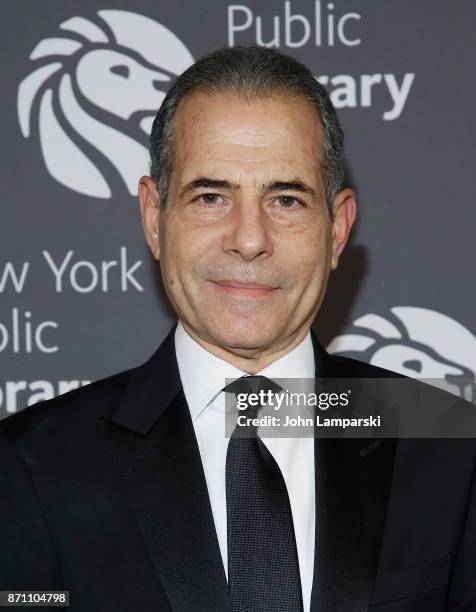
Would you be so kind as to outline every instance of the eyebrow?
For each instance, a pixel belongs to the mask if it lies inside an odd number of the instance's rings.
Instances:
[[[314,190],[303,182],[299,180],[294,180],[290,181],[275,181],[262,185],[262,191],[266,193],[269,192],[286,190],[289,191],[297,191],[303,193],[309,193],[314,194]]]
[[[199,177],[186,185],[180,194],[180,198],[187,192],[202,188],[213,189],[221,189],[238,190],[240,185],[227,180],[208,178],[210,177]],[[294,179],[290,181],[271,181],[262,185],[260,190],[264,193],[286,190],[287,191],[298,191],[296,192],[315,194],[314,190],[299,179]]]
[[[206,177],[202,177],[195,179],[186,185],[180,194],[181,198],[186,192],[195,190],[200,188],[215,189],[231,189],[235,190],[239,189],[239,185],[226,180],[215,179]]]

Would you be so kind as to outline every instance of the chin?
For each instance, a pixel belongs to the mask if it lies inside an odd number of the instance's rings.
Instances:
[[[211,335],[217,344],[224,347],[250,349],[260,348],[269,345],[280,334],[278,328],[274,326],[264,326],[260,321],[250,321],[250,319],[241,319],[226,322],[222,321],[214,329],[210,329]]]

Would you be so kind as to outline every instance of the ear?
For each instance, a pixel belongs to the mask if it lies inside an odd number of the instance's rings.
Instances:
[[[142,222],[145,237],[154,258],[158,260],[160,255],[159,240],[159,227],[160,199],[154,182],[150,176],[142,176],[139,181],[138,190]]]
[[[346,244],[353,224],[355,220],[357,211],[355,194],[352,189],[346,188],[338,193],[335,198],[333,204],[333,218],[332,223],[333,227],[332,258],[331,268],[336,270],[339,258]]]

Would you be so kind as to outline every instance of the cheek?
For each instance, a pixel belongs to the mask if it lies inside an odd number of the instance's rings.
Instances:
[[[163,250],[164,254],[163,258],[169,279],[171,274],[174,279],[178,280],[182,278],[195,276],[197,271],[212,251],[215,238],[212,233],[204,228],[191,227],[185,223],[183,223],[181,217],[168,222],[164,235],[164,246]]]
[[[315,277],[329,264],[331,257],[331,239],[330,232],[325,228],[315,228],[314,230],[302,234],[298,240],[291,240],[284,250],[284,255],[288,260],[290,264],[295,266],[296,271],[303,275]]]

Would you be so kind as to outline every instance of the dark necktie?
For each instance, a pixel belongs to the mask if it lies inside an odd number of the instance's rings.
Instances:
[[[227,534],[228,550],[228,580],[233,612],[299,612],[303,610],[302,595],[296,543],[290,503],[284,479],[279,467],[271,454],[256,433],[256,426],[243,433],[243,427],[236,426],[230,439],[227,452],[226,469]],[[225,387],[225,391],[236,393],[258,393],[262,390],[283,391],[279,386],[263,376],[245,376]],[[246,412],[246,416],[256,416],[257,407],[254,415]],[[247,437],[238,437],[245,432]]]

